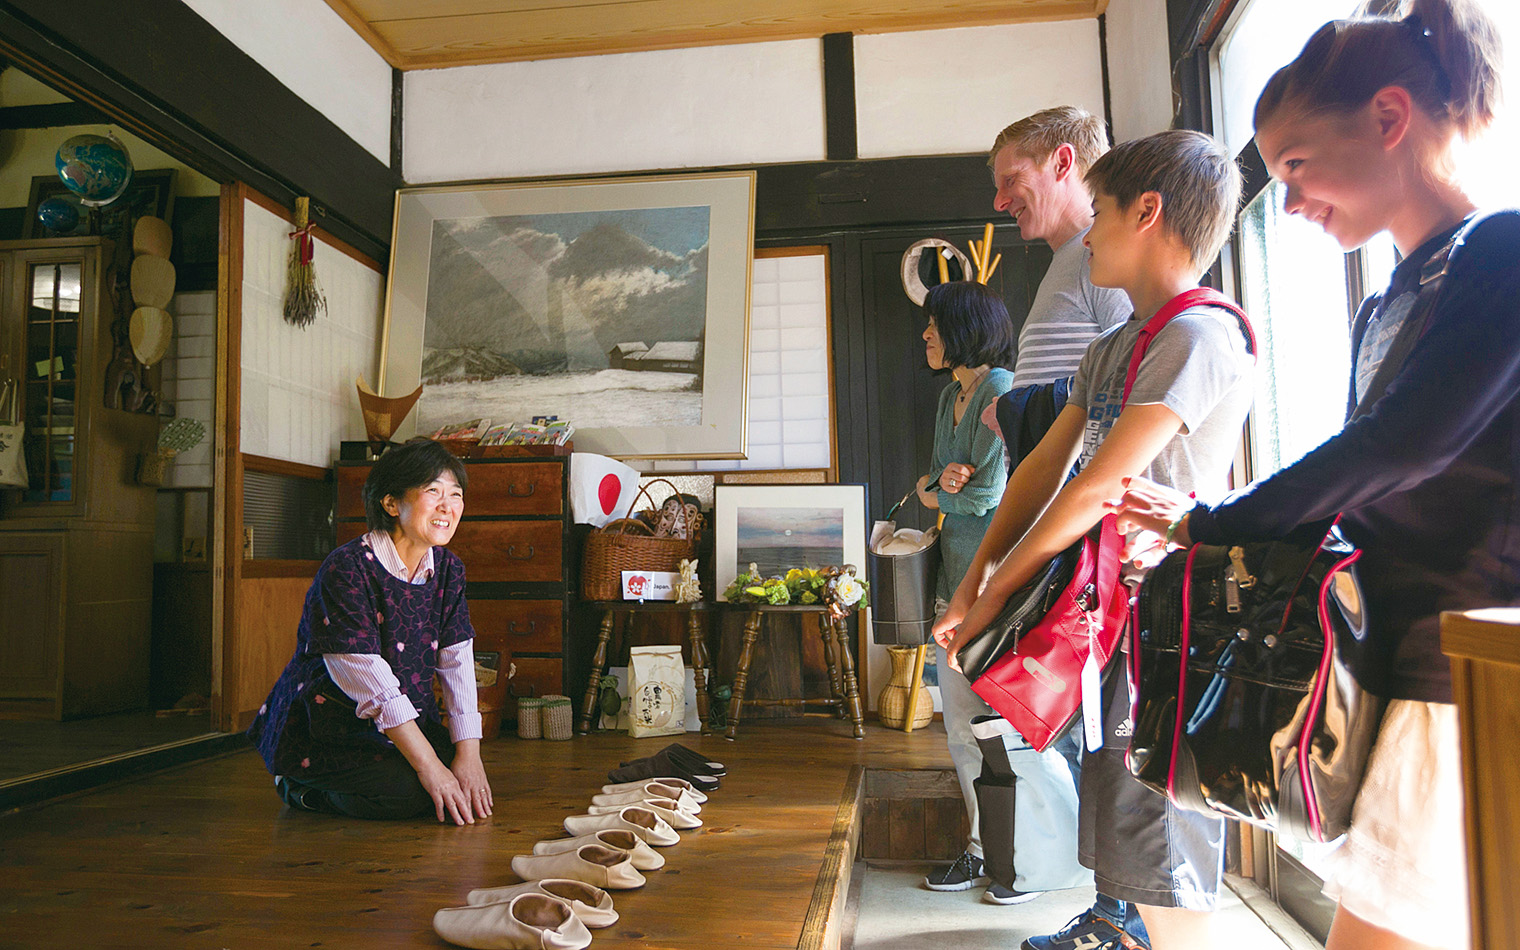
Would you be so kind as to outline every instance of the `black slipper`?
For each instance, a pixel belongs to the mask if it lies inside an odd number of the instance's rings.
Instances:
[[[707,792],[716,790],[720,785],[718,777],[705,772],[694,772],[676,761],[663,750],[655,755],[635,760],[608,772],[609,782],[618,783],[638,781],[662,777],[675,777],[685,779],[700,791]]]
[[[707,759],[705,756],[678,743],[673,743],[662,750],[671,756],[672,760],[696,772],[710,774],[721,777],[726,774],[726,768],[723,763]]]

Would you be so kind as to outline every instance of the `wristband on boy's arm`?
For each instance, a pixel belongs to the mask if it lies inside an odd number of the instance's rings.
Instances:
[[[1174,520],[1168,525],[1164,535],[1164,546],[1170,546],[1173,542],[1174,536],[1177,530],[1187,518],[1187,512]]]

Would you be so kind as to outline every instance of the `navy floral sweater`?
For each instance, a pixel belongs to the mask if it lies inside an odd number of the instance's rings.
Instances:
[[[465,573],[462,560],[444,548],[433,548],[436,572],[426,584],[410,584],[385,570],[361,537],[337,547],[323,562],[306,598],[298,632],[296,650],[248,731],[272,773],[300,777],[347,769],[383,756],[394,746],[371,720],[355,717],[356,704],[332,682],[322,658],[327,653],[376,653],[387,661],[422,720],[437,723],[441,718],[433,687],[439,649],[474,637],[465,597]]]

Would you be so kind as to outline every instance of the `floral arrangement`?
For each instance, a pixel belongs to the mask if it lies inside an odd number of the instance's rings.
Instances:
[[[856,576],[856,566],[813,568],[793,568],[784,576],[762,577],[756,564],[751,563],[746,571],[739,573],[725,591],[724,599],[732,603],[746,603],[779,606],[790,604],[809,605],[825,604],[835,616],[843,616],[851,610],[868,607],[869,583]]]

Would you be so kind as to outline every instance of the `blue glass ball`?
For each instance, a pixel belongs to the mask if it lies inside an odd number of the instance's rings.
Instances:
[[[37,217],[41,224],[50,230],[62,234],[71,232],[78,226],[80,219],[79,212],[75,205],[60,197],[53,197],[40,202],[37,208]]]
[[[55,159],[56,170],[64,185],[87,205],[96,206],[107,204],[122,195],[131,180],[133,169],[131,159],[124,147],[113,138],[90,134],[81,134],[69,138],[59,147]]]

